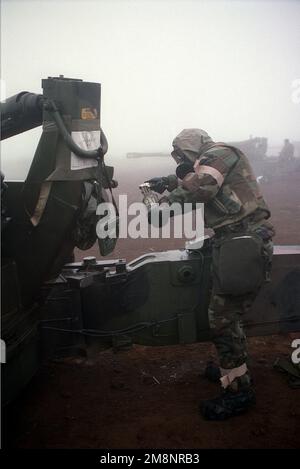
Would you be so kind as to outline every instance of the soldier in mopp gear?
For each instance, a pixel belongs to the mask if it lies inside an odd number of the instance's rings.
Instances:
[[[288,140],[290,139],[285,139],[284,141],[284,145],[279,155],[279,160],[284,163],[286,163],[290,162],[294,160],[294,145]]]
[[[212,340],[216,347],[219,359],[219,367],[208,365],[206,372],[208,378],[220,380],[222,388],[221,396],[200,403],[200,411],[204,417],[211,420],[222,420],[245,411],[256,402],[250,374],[247,364],[248,360],[245,335],[241,321],[245,312],[250,308],[263,282],[270,274],[271,262],[273,250],[272,237],[274,233],[273,227],[269,221],[270,211],[263,198],[248,160],[240,150],[224,143],[215,143],[206,132],[200,129],[185,129],[174,139],[172,156],[178,164],[176,175],[166,177],[154,178],[149,181],[153,190],[160,193],[167,189],[170,193],[160,200],[171,204],[176,202],[183,203],[204,202],[204,216],[205,226],[214,230],[215,234],[212,240],[212,290],[208,313]]]

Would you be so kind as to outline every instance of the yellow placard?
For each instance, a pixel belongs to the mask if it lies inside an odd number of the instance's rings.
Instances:
[[[96,119],[97,117],[97,110],[94,108],[82,108],[81,111],[81,119],[85,120]]]

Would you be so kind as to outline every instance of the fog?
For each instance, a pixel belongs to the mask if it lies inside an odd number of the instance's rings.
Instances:
[[[127,152],[168,151],[175,135],[185,127],[202,127],[216,140],[229,141],[247,139],[250,135],[267,137],[272,145],[280,144],[285,137],[300,141],[300,103],[292,99],[293,86],[300,77],[300,1],[230,1],[138,0],[100,0],[96,1],[70,0],[1,0],[1,68],[2,92],[8,97],[22,90],[41,93],[41,78],[60,75],[102,83],[101,121],[109,142],[109,153],[115,164],[124,159]],[[25,175],[38,142],[40,130],[36,129],[3,142],[1,148],[2,168],[9,178],[19,178]]]

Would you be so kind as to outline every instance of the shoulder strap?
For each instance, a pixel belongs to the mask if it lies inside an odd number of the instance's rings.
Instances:
[[[108,175],[107,169],[104,160],[104,158],[101,159],[101,164],[103,172],[104,175],[111,195],[111,199],[114,206],[116,212],[116,216],[119,216],[119,212],[118,207],[114,198],[111,184],[110,179]]]

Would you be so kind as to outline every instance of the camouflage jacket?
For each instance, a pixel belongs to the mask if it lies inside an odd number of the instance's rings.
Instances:
[[[193,167],[194,172],[189,173],[180,181],[174,176],[169,176],[169,187],[170,193],[167,197],[168,203],[178,202],[182,204],[187,202],[194,203],[205,203],[204,210],[205,227],[214,229],[238,222],[249,216],[254,223],[270,218],[270,211],[262,196],[257,182],[247,158],[240,150],[225,144],[213,143],[208,145],[206,150],[200,154],[196,160]]]

